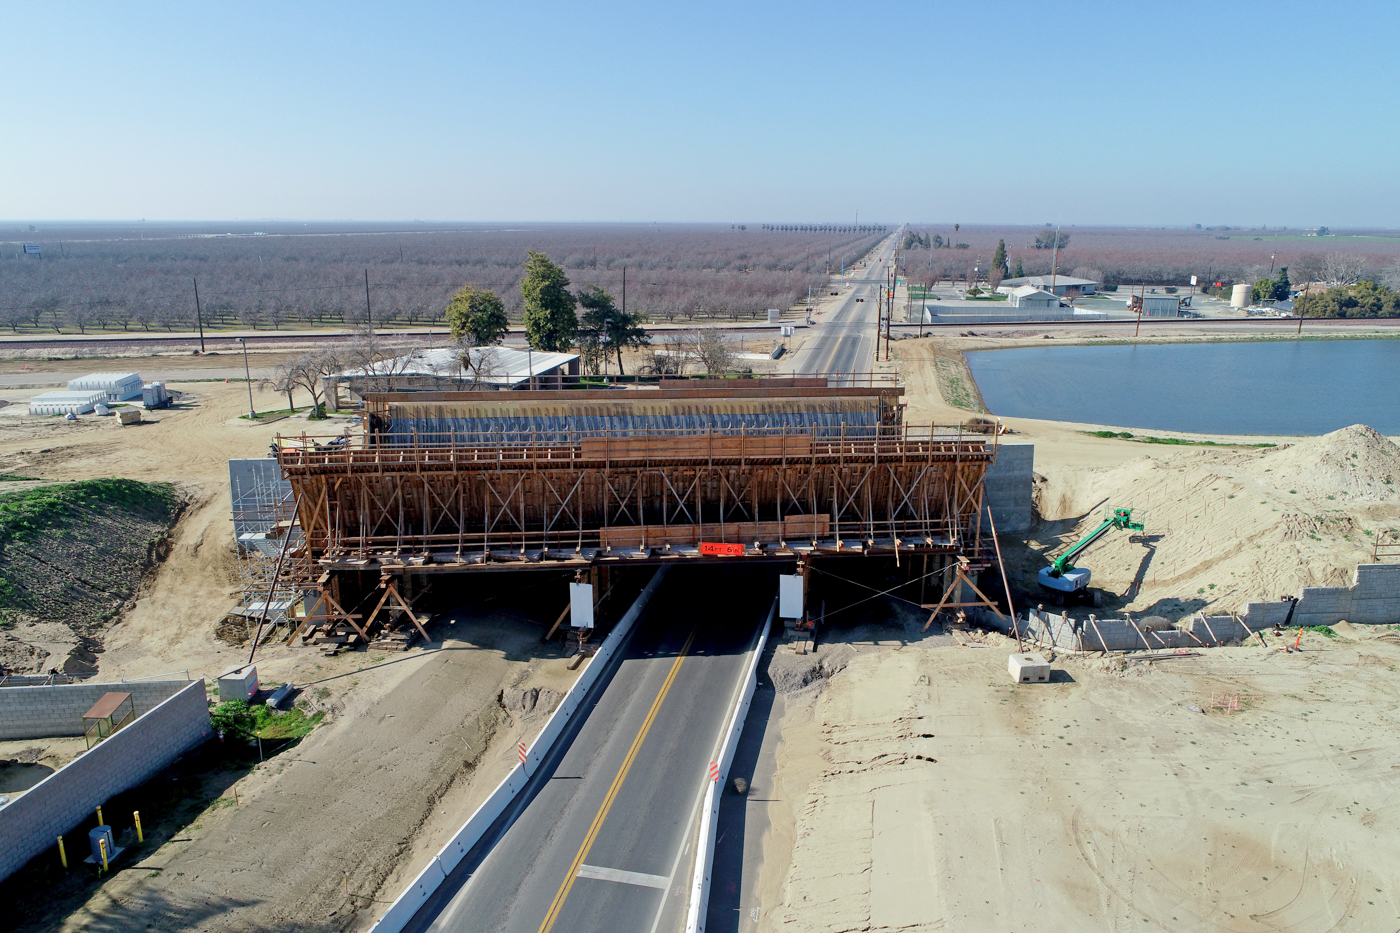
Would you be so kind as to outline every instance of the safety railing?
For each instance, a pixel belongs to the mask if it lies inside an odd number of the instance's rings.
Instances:
[[[343,435],[332,437],[278,437],[275,445],[283,469],[328,468],[387,470],[428,468],[479,467],[483,464],[592,461],[661,460],[793,460],[868,459],[984,457],[996,447],[999,431],[992,425],[986,434],[960,425],[838,425],[795,429],[790,427],[718,429],[548,430],[383,434],[360,438]]]

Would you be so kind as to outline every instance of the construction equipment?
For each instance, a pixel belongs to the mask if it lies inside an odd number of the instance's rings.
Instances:
[[[1038,580],[1042,588],[1054,594],[1055,601],[1062,605],[1072,601],[1082,602],[1091,597],[1087,590],[1091,575],[1090,568],[1074,566],[1073,560],[1112,529],[1143,532],[1144,524],[1131,521],[1132,508],[1114,508],[1099,525],[1067,551],[1055,559],[1050,566],[1042,568],[1038,573]]]

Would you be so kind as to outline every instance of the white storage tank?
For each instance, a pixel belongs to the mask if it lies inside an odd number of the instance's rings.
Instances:
[[[39,416],[81,414],[93,411],[96,403],[106,399],[106,392],[78,391],[67,391],[59,390],[40,394],[32,397],[29,404],[29,416]]]
[[[1242,309],[1248,307],[1251,301],[1252,285],[1242,283],[1233,285],[1230,302],[1231,308]]]
[[[123,401],[142,396],[143,383],[139,373],[98,372],[89,374],[68,382],[69,391],[101,391],[105,393],[108,401]]]

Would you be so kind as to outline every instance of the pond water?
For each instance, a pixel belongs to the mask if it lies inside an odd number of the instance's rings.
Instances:
[[[1389,436],[1400,434],[1400,340],[1316,340],[1237,343],[1035,347],[967,353],[970,368],[989,410],[996,415],[1187,432],[1231,434],[1317,435],[1362,422]]]

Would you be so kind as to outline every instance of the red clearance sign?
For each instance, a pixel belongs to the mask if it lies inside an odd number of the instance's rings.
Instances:
[[[733,543],[700,542],[699,548],[701,555],[724,556],[743,556],[745,547],[741,544]]]

